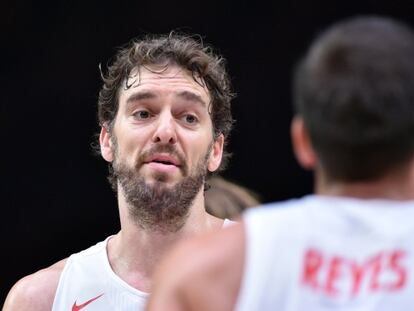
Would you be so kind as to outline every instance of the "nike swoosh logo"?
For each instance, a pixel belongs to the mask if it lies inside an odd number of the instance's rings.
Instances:
[[[87,301],[82,304],[78,305],[76,304],[76,300],[72,307],[72,311],[78,311],[82,309],[88,305],[102,296],[104,294],[100,294],[102,295],[99,295]]]

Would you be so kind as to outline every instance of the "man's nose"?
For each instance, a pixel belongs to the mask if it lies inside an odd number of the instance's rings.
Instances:
[[[176,131],[176,126],[174,118],[169,112],[162,113],[159,117],[158,123],[157,123],[153,138],[153,142],[160,143],[171,144],[175,144],[177,140]]]

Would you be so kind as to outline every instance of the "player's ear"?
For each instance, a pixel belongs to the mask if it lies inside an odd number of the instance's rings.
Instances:
[[[214,142],[213,145],[209,158],[207,167],[210,172],[215,172],[213,171],[217,170],[220,165],[222,159],[224,144],[224,138],[223,134],[220,134]]]
[[[106,161],[111,162],[113,161],[113,145],[111,139],[111,135],[106,126],[102,126],[101,129],[99,140],[100,140],[100,147],[102,156]]]
[[[299,116],[295,116],[291,123],[291,136],[294,153],[298,162],[303,168],[307,169],[311,169],[315,168],[317,161],[317,157],[315,152],[310,138],[309,133],[305,125],[303,118]]]

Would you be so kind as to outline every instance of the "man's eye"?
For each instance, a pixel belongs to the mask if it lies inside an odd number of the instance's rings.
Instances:
[[[185,115],[184,117],[184,121],[189,124],[194,124],[198,122],[198,120],[196,116],[192,115],[188,114],[190,115]]]
[[[138,111],[134,112],[133,116],[137,119],[143,120],[144,119],[148,119],[150,117],[150,113],[149,112],[145,110],[140,110],[142,111]]]

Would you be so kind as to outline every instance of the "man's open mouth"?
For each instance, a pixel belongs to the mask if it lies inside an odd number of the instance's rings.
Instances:
[[[181,165],[179,160],[173,156],[166,154],[155,154],[146,159],[145,163],[159,163],[165,165],[171,165],[175,166],[180,167]]]

